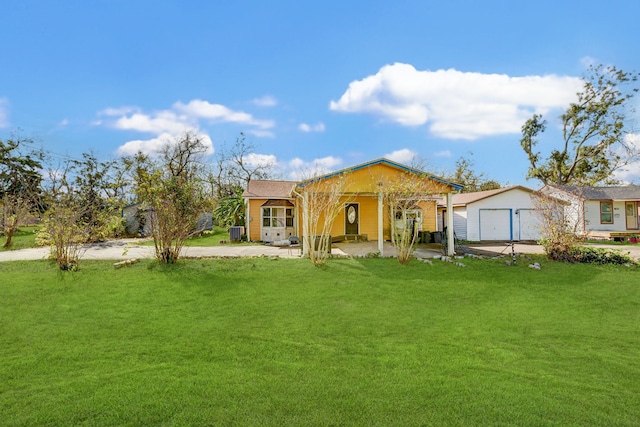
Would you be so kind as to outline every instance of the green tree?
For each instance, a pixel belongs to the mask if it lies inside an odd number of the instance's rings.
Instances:
[[[562,140],[560,147],[552,149],[546,158],[537,149],[538,139],[545,130],[547,123],[540,114],[534,114],[522,127],[521,145],[528,157],[530,164],[527,177],[540,180],[543,184],[564,185],[592,185],[613,183],[613,173],[637,158],[639,152],[625,140],[629,132],[626,116],[629,112],[629,102],[638,90],[634,85],[638,77],[638,73],[628,73],[611,66],[605,67],[601,65],[590,67],[583,79],[584,83],[582,91],[577,93],[577,101],[572,103],[561,116]]]
[[[502,186],[497,181],[488,179],[484,174],[475,172],[473,168],[475,162],[470,158],[462,156],[456,161],[456,168],[454,172],[448,176],[448,180],[464,186],[462,192],[466,193],[496,189],[500,188]]]
[[[82,196],[77,187],[73,185],[72,170],[72,161],[68,161],[56,166],[49,165],[48,176],[44,183],[43,199],[46,209],[39,229],[36,236],[36,242],[41,245],[49,245],[51,249],[51,255],[61,270],[77,270],[79,266],[79,261],[82,250],[82,245],[87,241],[90,234],[91,225],[86,222],[88,207],[83,202]]]
[[[235,194],[216,201],[216,205],[213,211],[213,218],[215,223],[223,227],[237,226],[245,224],[245,206],[241,191]]]
[[[154,160],[140,153],[131,161],[138,200],[153,210],[150,217],[152,237],[154,241],[156,257],[161,263],[174,263],[178,260],[185,241],[196,228],[198,217],[211,208],[211,199],[207,196],[202,178],[203,170],[203,158],[208,150],[201,137],[195,133],[187,132],[172,143],[169,143],[163,148],[161,158]]]
[[[124,202],[122,198],[118,197],[119,183],[112,178],[112,173],[117,171],[117,163],[113,161],[99,161],[93,153],[83,153],[83,160],[70,160],[70,172],[73,176],[73,187],[78,196],[80,204],[83,208],[82,220],[88,227],[88,241],[101,241],[109,237],[117,237],[124,229],[120,212]]]
[[[38,212],[40,205],[40,201],[42,177],[40,173],[42,166],[43,156],[42,152],[34,149],[23,150],[24,147],[33,141],[23,138],[14,138],[4,141],[0,141],[0,198],[2,209],[0,213],[2,232],[5,237],[4,247],[11,247],[13,236],[21,224],[29,216]]]

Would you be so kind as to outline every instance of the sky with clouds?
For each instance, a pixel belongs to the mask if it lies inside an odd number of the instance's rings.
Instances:
[[[499,1],[332,1],[314,2],[241,0],[233,2],[118,0],[25,0],[18,2],[0,1],[0,62],[0,139],[7,138],[18,129],[52,154],[76,157],[89,150],[106,159],[142,151],[150,154],[185,131],[199,131],[213,154],[218,147],[230,146],[242,131],[256,147],[252,161],[276,161],[281,179],[293,178],[303,170],[331,171],[383,157],[406,163],[417,157],[435,174],[451,170],[462,155],[474,161],[476,171],[504,184],[523,184],[537,189],[539,182],[526,180],[528,163],[519,143],[523,123],[535,113],[544,115],[550,124],[539,146],[544,151],[561,140],[557,119],[581,87],[580,79],[589,64],[614,65],[626,71],[640,70],[636,44],[640,37],[640,2],[612,0],[606,4],[590,0],[521,2]],[[634,164],[619,177],[640,183],[640,165]],[[637,135],[628,141],[640,145]]]

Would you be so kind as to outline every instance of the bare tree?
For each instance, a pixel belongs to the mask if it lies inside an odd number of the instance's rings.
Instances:
[[[208,175],[208,181],[217,200],[227,197],[233,197],[242,192],[250,180],[255,179],[269,179],[273,172],[275,165],[273,160],[267,157],[263,158],[255,153],[256,146],[252,142],[247,140],[246,136],[241,132],[234,144],[230,147],[222,146],[215,152],[215,165]]]
[[[302,202],[302,228],[303,254],[309,257],[312,263],[317,266],[324,265],[331,252],[331,229],[336,218],[342,211],[345,205],[352,200],[353,196],[345,196],[345,191],[350,181],[350,174],[346,172],[327,179],[320,179],[314,178],[303,181],[297,186],[295,191]]]
[[[381,181],[377,177],[378,185],[382,190],[385,203],[389,210],[390,223],[392,241],[396,249],[398,263],[403,264],[408,264],[412,256],[418,234],[418,228],[416,222],[420,220],[416,213],[421,210],[425,201],[432,199],[434,194],[438,194],[443,190],[424,175],[409,172],[405,172],[392,178]]]
[[[535,192],[531,195],[531,199],[540,224],[541,244],[544,248],[547,255],[550,259],[564,261],[570,261],[573,249],[577,246],[580,241],[579,233],[580,220],[582,214],[579,204],[564,200],[553,195],[547,192]]]
[[[260,156],[255,153],[256,146],[244,136],[242,132],[231,147],[222,146],[215,152],[215,163],[206,175],[206,181],[209,193],[216,204],[214,211],[214,222],[221,226],[238,225],[243,224],[245,215],[242,194],[249,181],[253,179],[270,179],[276,163],[268,156]]]

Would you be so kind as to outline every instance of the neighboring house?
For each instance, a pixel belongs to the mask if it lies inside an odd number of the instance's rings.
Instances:
[[[121,214],[125,221],[125,228],[127,235],[146,237],[151,236],[152,232],[151,227],[151,216],[154,209],[146,207],[140,203],[135,203],[125,206],[122,210]],[[212,230],[213,226],[212,212],[206,212],[199,216],[197,224],[194,231]]]
[[[512,186],[493,190],[457,194],[453,196],[453,227],[457,238],[472,241],[489,241],[532,240],[536,241],[540,239],[540,222],[531,196],[535,191],[522,186]],[[441,211],[446,211],[446,207],[440,206]]]
[[[461,190],[462,186],[455,184],[413,168],[385,159],[378,159],[301,182],[256,180],[250,181],[244,194],[247,215],[245,227],[249,240],[254,241],[273,242],[287,239],[293,236],[301,237],[305,219],[302,194],[306,186],[319,181],[329,182],[347,174],[349,183],[342,193],[344,208],[333,222],[330,234],[334,240],[350,237],[364,238],[378,241],[378,249],[382,255],[384,240],[391,240],[390,207],[385,205],[383,194],[387,185],[410,174],[420,180],[429,191],[422,195],[416,207],[411,213],[411,223],[416,225],[423,231],[437,231],[436,208],[438,198],[444,195],[450,204],[452,192]]]
[[[562,186],[555,186],[547,185],[540,191],[571,203],[565,209],[565,218],[576,234],[582,237],[613,239],[618,240],[630,236],[639,234],[640,186],[635,185],[608,187]]]

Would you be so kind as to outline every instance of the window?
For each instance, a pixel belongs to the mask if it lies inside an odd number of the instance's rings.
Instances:
[[[289,208],[287,208],[286,211],[286,226],[289,227],[293,227],[293,209]]]
[[[264,207],[262,213],[262,223],[263,227],[293,227],[293,209],[289,208],[277,207]]]
[[[405,223],[410,227],[417,228],[418,231],[422,231],[422,209],[410,209],[405,211],[405,218],[403,222],[402,217],[402,211],[395,211],[396,222],[396,226],[399,230],[404,229]]]
[[[262,225],[265,227],[270,227],[271,221],[271,208],[263,208],[263,220]]]
[[[601,223],[604,224],[612,224],[613,222],[613,202],[609,201],[605,202],[600,202],[600,215]]]

